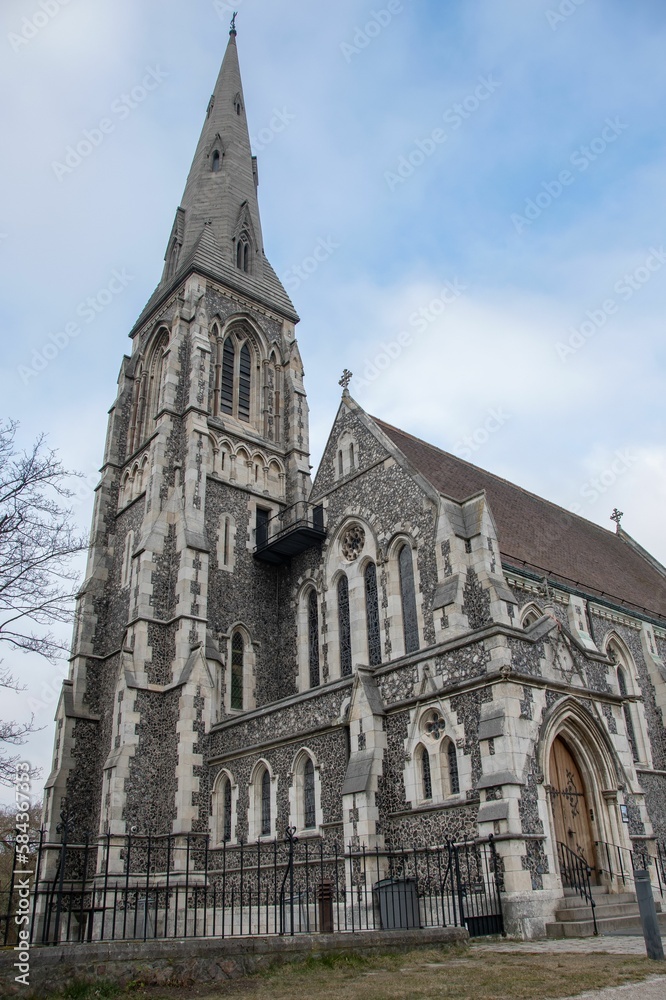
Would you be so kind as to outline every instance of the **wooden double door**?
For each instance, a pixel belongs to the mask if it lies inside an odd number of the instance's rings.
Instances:
[[[553,743],[550,756],[550,792],[555,828],[555,839],[583,858],[594,872],[596,865],[594,839],[591,820],[592,814],[580,770],[566,742],[558,736]]]

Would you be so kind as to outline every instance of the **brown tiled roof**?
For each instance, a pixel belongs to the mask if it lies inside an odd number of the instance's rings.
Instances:
[[[400,450],[411,465],[441,493],[459,502],[484,489],[497,526],[503,562],[562,582],[572,588],[666,621],[666,577],[622,537],[533,494],[507,481],[377,419],[373,418],[378,426]]]

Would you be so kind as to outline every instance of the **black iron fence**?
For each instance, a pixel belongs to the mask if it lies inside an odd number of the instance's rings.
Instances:
[[[610,882],[633,890],[635,881],[634,873],[637,869],[648,871],[654,894],[664,899],[666,895],[666,846],[658,841],[650,841],[634,842],[631,850],[617,845],[599,841],[594,843],[596,848],[598,872]]]
[[[106,836],[78,844],[46,842],[43,832],[38,842],[29,844],[29,854],[14,855],[13,877],[3,889],[0,941],[14,943],[18,925],[29,930],[32,944],[138,939],[272,935],[446,926],[466,926],[472,936],[503,933],[501,863],[492,839],[440,846],[385,849],[300,840],[289,830],[283,841],[212,846],[206,834]]]

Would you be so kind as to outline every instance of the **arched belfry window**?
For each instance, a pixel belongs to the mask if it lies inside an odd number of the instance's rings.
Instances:
[[[343,574],[338,581],[337,591],[340,668],[341,676],[349,676],[352,672],[352,658],[351,639],[349,593],[348,578]]]
[[[231,648],[231,679],[230,706],[232,710],[243,710],[243,704],[244,659],[244,642],[242,634],[238,631],[233,634]]]
[[[318,604],[316,590],[310,589],[308,596],[308,660],[310,688],[320,686],[319,637]]]
[[[366,613],[368,645],[369,666],[375,666],[381,664],[381,644],[377,576],[375,564],[371,562],[367,565],[364,576]]]
[[[414,574],[411,547],[406,544],[401,547],[398,558],[404,641],[406,654],[419,650],[419,636]]]
[[[251,416],[252,390],[252,351],[247,341],[238,346],[235,335],[229,334],[224,342],[222,349],[220,388],[220,411],[245,422],[250,422]]]

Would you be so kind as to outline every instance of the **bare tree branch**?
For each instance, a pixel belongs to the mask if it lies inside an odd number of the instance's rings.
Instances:
[[[72,556],[87,549],[87,540],[76,531],[72,511],[65,503],[74,495],[67,485],[71,477],[78,474],[68,472],[62,465],[56,453],[47,446],[45,435],[39,436],[29,451],[19,451],[16,444],[17,422],[0,420],[0,647],[37,653],[53,663],[67,649],[49,630],[50,625],[71,621],[73,617],[77,575],[71,564]],[[35,729],[32,718],[28,723],[0,722],[0,784],[11,780],[18,756],[7,753],[5,746],[20,746]],[[0,688],[21,690],[15,678],[0,667]]]

